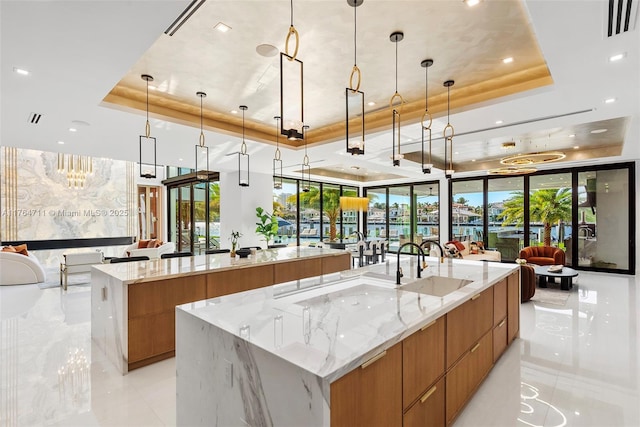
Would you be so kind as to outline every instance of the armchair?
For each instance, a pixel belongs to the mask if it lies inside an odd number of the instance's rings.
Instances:
[[[45,271],[36,257],[32,254],[24,255],[20,253],[0,251],[0,285],[18,285],[44,282],[46,277]]]
[[[565,252],[561,249],[555,247],[545,246],[530,246],[522,249],[519,254],[519,258],[524,259],[529,263],[540,265],[565,265]]]
[[[135,242],[125,248],[122,257],[145,256],[149,257],[151,259],[160,258],[162,254],[171,253],[175,252],[175,242],[165,242],[159,246],[151,247],[146,246],[140,247],[140,244],[145,241]]]

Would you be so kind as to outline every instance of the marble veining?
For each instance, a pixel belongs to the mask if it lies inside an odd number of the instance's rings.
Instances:
[[[398,289],[392,281],[380,279],[384,274],[372,277],[365,275],[349,277],[300,292],[282,296],[274,296],[273,286],[177,307],[177,311],[184,311],[204,321],[292,363],[329,382],[334,381],[371,357],[416,331],[421,327],[456,307],[517,269],[518,266],[451,260],[445,265],[435,264],[422,277],[439,274],[445,277],[472,280],[469,284],[442,297]],[[371,273],[384,272],[385,266],[380,265],[369,269]],[[409,273],[410,265],[402,269]]]
[[[189,257],[162,259],[155,259],[146,261],[127,263],[107,264],[96,266],[99,270],[116,278],[124,284],[128,285],[161,279],[182,277],[214,270],[218,271],[251,267],[262,264],[273,264],[302,258],[309,259],[333,255],[337,256],[344,255],[345,251],[325,248],[297,247],[288,247],[284,248],[258,250],[257,255],[251,255],[246,258],[230,257],[228,253],[205,255],[198,255]]]

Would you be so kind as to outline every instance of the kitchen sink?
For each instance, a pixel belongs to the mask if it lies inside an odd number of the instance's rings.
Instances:
[[[430,276],[425,278],[419,279],[410,283],[400,286],[399,289],[434,296],[442,297],[462,288],[472,282],[472,280],[454,278],[437,276]]]

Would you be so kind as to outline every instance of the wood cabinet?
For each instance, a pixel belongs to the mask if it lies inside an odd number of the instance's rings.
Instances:
[[[371,427],[376,426],[385,427],[402,425],[402,378],[400,374],[402,367],[402,343],[399,343],[379,354],[331,384],[330,393],[330,423],[332,427],[345,426],[350,427],[361,426]]]
[[[510,343],[519,336],[519,324],[520,294],[520,272],[519,270],[508,276],[507,281],[508,314],[508,343]]]
[[[493,286],[476,295],[471,299],[447,314],[446,358],[447,368],[449,368],[473,345],[486,333],[492,328],[493,322]]]
[[[402,367],[403,387],[403,405],[406,410],[415,400],[424,395],[438,378],[445,373],[445,332],[446,318],[444,316],[426,325],[420,330],[403,340],[403,363]]]
[[[505,350],[508,344],[507,335],[507,314],[508,310],[507,287],[507,277],[499,282],[494,287],[494,309],[493,338],[493,361],[495,362]]]
[[[316,259],[307,259],[290,261],[290,262],[274,264],[274,275],[273,277],[274,283],[282,283],[309,277],[318,276],[322,274],[322,260],[318,258]]]
[[[233,270],[227,270],[209,273],[206,275],[207,279],[207,298],[212,298],[216,297],[258,288],[273,285],[273,273],[274,265],[265,265]]]
[[[426,391],[404,415],[403,420],[403,427],[443,427],[446,425],[445,412],[445,379],[441,378],[438,382]]]
[[[189,302],[201,300],[206,298],[206,280],[204,275],[186,277],[134,284],[127,287],[128,293],[128,362],[130,369],[144,365],[143,360],[150,360],[154,362],[174,355],[175,343],[175,306]]]
[[[473,394],[491,368],[493,363],[492,331],[489,331],[468,351],[464,355],[446,375],[446,415],[447,425],[453,421],[465,404]]]

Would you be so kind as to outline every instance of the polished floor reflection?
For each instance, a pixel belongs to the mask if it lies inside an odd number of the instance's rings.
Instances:
[[[640,426],[640,410],[638,336],[640,300],[635,277],[581,272],[567,301],[551,303],[529,302],[521,305],[521,336],[500,359],[479,390],[456,421],[456,426]],[[66,293],[57,288],[40,290],[36,285],[0,286],[0,426],[32,426],[49,425],[70,426],[175,425],[175,361],[171,359],[121,375],[92,347],[90,337],[90,289],[88,285],[72,286]]]

